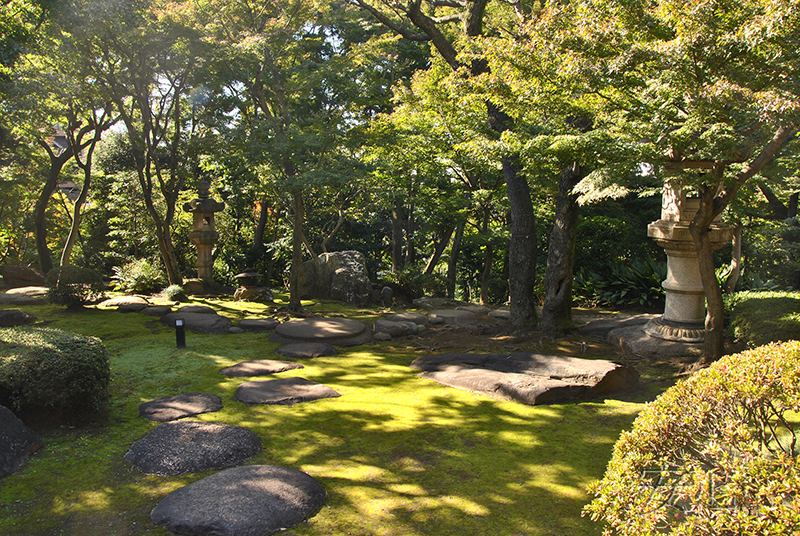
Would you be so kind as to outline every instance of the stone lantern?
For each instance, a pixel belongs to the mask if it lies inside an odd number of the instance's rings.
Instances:
[[[211,198],[209,192],[210,182],[203,180],[198,183],[198,198],[184,204],[183,210],[193,214],[193,230],[189,235],[190,240],[197,245],[197,262],[198,278],[207,281],[213,280],[213,250],[219,235],[215,228],[215,213],[224,210],[226,205]]]
[[[273,297],[270,288],[258,286],[258,280],[263,276],[251,268],[246,268],[244,272],[234,276],[239,282],[241,286],[237,288],[234,294],[234,301],[240,301],[263,302],[273,302]]]
[[[667,278],[662,284],[666,294],[666,301],[663,315],[648,322],[643,330],[651,337],[668,341],[691,343],[703,342],[705,334],[705,320],[706,308],[704,292],[698,264],[698,256],[689,229],[689,225],[699,209],[700,199],[687,197],[686,192],[679,186],[665,185],[663,193],[661,218],[648,226],[648,236],[656,240],[659,245],[665,249],[667,256]],[[712,223],[710,229],[710,238],[713,249],[718,249],[731,240],[732,228],[721,222],[718,216]]]

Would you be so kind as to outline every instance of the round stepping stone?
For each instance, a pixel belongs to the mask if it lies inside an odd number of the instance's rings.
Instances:
[[[258,404],[289,405],[326,398],[332,398],[342,396],[327,386],[298,377],[269,380],[260,380],[245,382],[238,387],[234,398],[248,405]]]
[[[278,325],[275,330],[277,334],[288,339],[311,341],[321,341],[354,338],[366,331],[366,326],[362,323],[354,320],[343,318],[306,318],[293,320]]]
[[[186,329],[195,333],[212,334],[218,334],[227,333],[232,326],[232,322],[227,318],[217,314],[195,313],[182,313],[177,311],[163,316],[160,320],[160,322],[172,328],[175,328],[175,319],[182,318]]]
[[[276,466],[256,465],[228,469],[199,480],[181,488],[168,495],[151,511],[150,518],[152,522],[176,533],[194,536],[259,536],[271,534],[294,526],[315,514],[327,500],[327,494],[322,486],[310,475],[297,470]]]
[[[238,363],[235,365],[221,369],[220,373],[227,376],[232,377],[259,376],[272,374],[290,370],[304,368],[302,365],[288,361],[270,360],[251,360]]]
[[[219,411],[223,406],[220,397],[216,395],[203,393],[188,393],[179,395],[159,398],[139,405],[139,415],[154,421],[163,422],[170,421],[189,416],[205,413]]]
[[[212,308],[208,306],[200,305],[189,305],[178,308],[175,312],[182,314],[217,314],[217,312]]]
[[[311,358],[334,355],[339,353],[333,345],[325,343],[306,342],[308,343],[294,343],[283,345],[273,352],[290,358]]]
[[[162,423],[141,439],[133,443],[123,458],[143,473],[164,476],[170,476],[234,466],[257,454],[261,448],[261,440],[253,431],[238,426],[190,421]]]
[[[251,318],[249,319],[243,319],[238,322],[237,326],[245,331],[252,332],[265,332],[274,330],[279,324],[278,320],[271,318]]]

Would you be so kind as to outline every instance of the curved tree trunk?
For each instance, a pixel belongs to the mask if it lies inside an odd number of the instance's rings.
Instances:
[[[34,209],[34,230],[36,246],[42,272],[46,275],[53,267],[53,263],[51,253],[47,245],[47,235],[46,212],[49,201],[56,189],[61,169],[73,157],[73,150],[70,146],[60,154],[56,154],[45,140],[37,140],[37,143],[47,151],[50,161],[47,178],[37,199]]]
[[[460,247],[463,236],[466,223],[466,219],[461,219],[457,224],[448,262],[447,283],[447,297],[454,300],[455,294],[455,288],[457,280],[457,270],[458,258],[460,251]]]
[[[572,329],[572,292],[574,252],[579,209],[576,195],[571,192],[583,176],[579,165],[575,163],[561,171],[559,182],[558,194],[556,202],[555,218],[549,239],[548,258],[544,282],[545,286],[545,298],[539,328],[543,335],[554,336]]]
[[[292,191],[294,218],[292,237],[292,262],[289,279],[290,300],[289,305],[289,311],[298,312],[302,309],[301,302],[299,284],[299,273],[302,260],[303,245],[304,239],[303,234],[304,206],[301,190],[297,189]]]

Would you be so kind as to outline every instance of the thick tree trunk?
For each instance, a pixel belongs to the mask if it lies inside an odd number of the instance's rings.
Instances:
[[[434,250],[423,272],[426,276],[432,274],[451,238],[454,229],[453,225],[442,232],[436,232],[434,236]]]
[[[263,246],[263,239],[264,233],[268,219],[270,206],[265,197],[261,201],[259,209],[259,217],[254,234],[253,245],[254,249],[261,249]]]
[[[403,229],[402,216],[403,206],[401,202],[397,201],[394,206],[391,213],[392,235],[392,272],[397,272],[400,268],[402,261],[403,235]]]
[[[727,280],[725,292],[728,294],[734,293],[740,277],[741,271],[742,241],[742,223],[737,223],[734,228],[733,232],[731,262],[731,272]]]
[[[571,192],[583,176],[578,163],[574,164],[562,170],[560,175],[554,222],[549,238],[548,259],[544,282],[545,288],[545,297],[539,328],[543,335],[555,336],[572,329],[572,294],[574,253],[579,209],[576,195]]]
[[[793,218],[797,216],[798,202],[800,196],[800,192],[795,192],[790,195],[788,206],[787,217],[789,218]]]
[[[490,244],[486,244],[484,266],[481,280],[480,297],[480,301],[481,305],[485,305],[489,304],[489,283],[491,279],[491,273],[494,261],[494,247]]]
[[[300,266],[302,262],[303,242],[303,232],[304,208],[302,193],[300,190],[292,190],[294,218],[292,238],[292,263],[290,271],[289,282],[290,297],[289,310],[294,312],[298,312],[302,309],[300,296],[299,281],[299,276]]]
[[[454,300],[455,294],[455,290],[457,279],[457,273],[458,259],[460,251],[460,247],[463,236],[466,223],[466,219],[462,219],[457,224],[448,262],[447,283],[447,297]]]
[[[51,160],[51,166],[48,173],[48,177],[40,193],[34,208],[35,239],[37,251],[42,272],[46,274],[53,268],[52,256],[47,244],[47,233],[46,216],[47,206],[50,198],[56,190],[58,176],[64,163],[57,163]]]

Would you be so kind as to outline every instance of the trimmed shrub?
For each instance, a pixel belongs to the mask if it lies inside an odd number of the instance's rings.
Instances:
[[[100,340],[50,328],[19,327],[0,330],[0,404],[10,406],[19,411],[47,410],[66,420],[73,421],[105,410],[109,400],[110,366],[106,349]]]
[[[616,444],[604,478],[589,488],[596,498],[584,508],[584,514],[608,524],[607,534],[638,536],[661,534],[734,536],[743,534],[774,535],[800,534],[800,414],[800,340],[770,345],[725,357],[687,380],[669,389],[644,409],[634,422],[632,431],[623,433]]]
[[[736,341],[746,341],[751,348],[773,342],[785,341],[800,338],[800,292],[770,291],[745,291],[736,293],[726,298],[728,308],[729,326],[729,332]]]
[[[130,261],[121,267],[113,267],[114,275],[112,278],[116,283],[116,289],[127,292],[144,293],[156,292],[167,284],[166,276],[158,263],[145,258]]]
[[[78,308],[83,306],[103,290],[102,278],[93,270],[70,265],[53,268],[46,276],[48,288],[47,295],[51,303],[59,305],[64,305],[68,308]]]
[[[174,301],[179,301],[183,302],[188,300],[187,296],[183,287],[180,285],[175,284],[169,286],[162,291],[162,294],[166,299]]]

